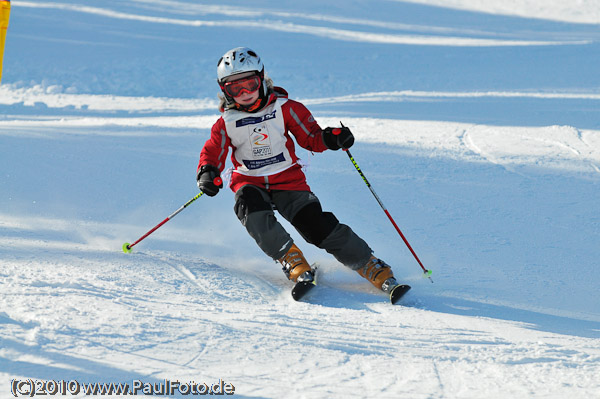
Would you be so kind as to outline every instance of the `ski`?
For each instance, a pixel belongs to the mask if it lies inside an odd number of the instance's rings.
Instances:
[[[308,281],[300,281],[294,284],[291,293],[294,300],[297,301],[301,300],[312,288],[316,286],[317,282],[317,273],[318,265],[315,263],[311,265],[312,280]]]
[[[390,292],[390,299],[392,304],[395,304],[412,288],[408,285],[396,285]]]
[[[317,266],[313,264],[312,266],[313,280],[309,281],[300,281],[295,283],[291,291],[292,298],[296,301],[302,300],[306,294],[312,290],[317,284]],[[403,284],[398,284],[391,289],[389,293],[389,297],[392,304],[396,304],[411,288],[409,285]]]
[[[291,292],[292,296],[295,301],[300,301],[312,288],[316,286],[316,282],[299,282],[294,285]],[[412,288],[408,285],[396,285],[391,291],[389,295],[392,304],[395,304]]]
[[[316,286],[316,281],[311,281],[313,282],[300,282],[296,283],[292,289],[291,293],[294,300],[297,301],[301,300],[312,288]]]

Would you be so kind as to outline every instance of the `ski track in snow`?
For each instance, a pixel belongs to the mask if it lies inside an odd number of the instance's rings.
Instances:
[[[234,385],[239,398],[401,398],[600,398],[600,309],[594,299],[598,288],[600,129],[596,118],[600,96],[595,75],[598,9],[590,0],[567,6],[556,0],[543,5],[533,1],[500,3],[445,0],[403,2],[380,1],[366,9],[363,2],[262,2],[251,7],[166,0],[105,1],[101,5],[74,0],[61,2],[13,1],[0,102],[0,397],[10,397],[11,379],[76,380],[83,382],[160,382],[164,379],[213,383],[222,379]],[[357,230],[412,289],[397,307],[357,275],[292,233],[310,260],[319,264],[319,285],[303,303],[291,300],[290,285],[277,265],[259,251],[232,214],[232,194],[226,190],[215,200],[204,198],[126,254],[120,252],[123,241],[137,238],[195,193],[194,174],[198,153],[217,117],[213,76],[203,76],[220,52],[239,43],[240,33],[266,53],[266,62],[314,113],[321,126],[349,125],[356,137],[354,156],[426,265],[434,271],[432,285],[423,276],[343,152],[301,156],[311,160],[307,178],[325,207]],[[361,73],[376,65],[381,74]]]
[[[513,163],[529,164],[537,161],[533,157],[550,157],[544,164],[551,167],[555,161],[561,169],[570,158],[580,167],[598,172],[600,161],[600,152],[598,148],[585,142],[582,131],[570,126],[552,126],[534,129],[521,127],[471,126],[459,124],[418,121],[403,121],[361,118],[344,118],[355,130],[358,137],[371,142],[393,142],[397,145],[416,145],[420,147],[432,144],[438,149],[456,151],[459,158],[466,148],[489,162],[503,166],[507,171],[519,173],[509,165]],[[100,111],[126,110],[130,112],[199,112],[214,109],[216,102],[209,100],[165,99],[155,98],[52,94],[38,87],[28,90],[1,87],[0,92],[0,103],[13,104],[34,105],[34,99],[44,102],[48,107],[59,109],[70,107]],[[1,124],[12,129],[4,129],[0,134],[20,135],[28,134],[22,130],[28,127],[95,127],[110,126],[197,129],[209,129],[219,115],[212,114],[204,116],[148,116],[113,117],[103,116],[71,117],[49,117],[34,119],[5,117]],[[516,96],[571,99],[575,98],[600,100],[600,95],[571,94],[497,93],[429,93],[430,96],[460,97],[464,94],[471,96],[511,97]],[[376,96],[371,93],[368,97],[358,96],[324,99],[302,100],[306,104],[343,103],[350,101],[382,101],[386,93]],[[497,142],[497,135],[514,136],[516,131],[521,135],[513,140],[521,147],[522,157],[515,157],[513,145],[503,149]],[[402,137],[393,137],[383,134],[373,137],[368,133],[373,129],[372,125],[377,125],[377,129],[386,132],[402,132]],[[132,135],[165,135],[164,131],[151,131],[141,132],[131,131]],[[457,146],[450,141],[453,130],[460,130]],[[435,131],[436,139],[420,140],[423,134],[430,135],[429,129]],[[75,134],[112,134],[107,131],[93,133],[78,129]],[[325,123],[335,124],[335,118],[325,117],[319,119]],[[599,130],[586,131],[586,136],[597,137]],[[420,98],[427,93],[415,93]],[[546,139],[557,135],[557,139]],[[126,134],[118,131],[117,135]],[[441,145],[437,140],[444,141]],[[489,149],[484,150],[481,145]]]
[[[192,379],[200,375],[208,380],[226,377],[249,397],[271,397],[282,389],[293,397],[306,395],[337,396],[354,389],[357,397],[406,395],[404,386],[408,384],[413,397],[427,397],[432,390],[443,396],[460,397],[474,391],[491,395],[557,397],[572,390],[592,398],[599,385],[593,379],[599,370],[600,351],[593,340],[533,331],[518,323],[437,313],[405,306],[392,307],[376,294],[351,294],[343,300],[332,286],[319,288],[311,297],[314,304],[294,303],[287,294],[256,295],[244,280],[219,267],[212,268],[181,256],[175,261],[164,255],[138,254],[137,258],[111,252],[57,251],[40,244],[47,260],[19,259],[4,247],[4,276],[17,290],[3,297],[2,323],[6,328],[2,356],[17,361],[11,366],[26,373],[24,365],[43,364],[33,376],[49,378],[58,373],[65,378],[108,379],[138,378],[149,382],[171,375]],[[284,381],[269,369],[273,360],[289,375]],[[174,264],[194,265],[183,275],[170,269]],[[198,276],[215,285],[209,292],[195,282]],[[100,366],[93,363],[107,364],[115,357],[119,358],[118,366]],[[29,293],[27,304],[17,300],[22,293]],[[400,380],[388,371],[392,362]],[[301,388],[306,378],[312,382],[308,388]],[[63,281],[76,273],[77,281]],[[338,306],[330,301],[332,296],[339,300]],[[544,376],[532,381],[526,376]],[[17,345],[13,339],[23,340],[23,345]],[[271,356],[274,349],[278,354],[276,359]],[[26,319],[13,315],[28,314]],[[520,386],[515,381],[529,381]],[[507,387],[502,381],[514,382]]]
[[[59,86],[43,87],[39,85],[28,88],[11,87],[11,85],[2,85],[0,89],[0,104],[10,105],[21,104],[27,106],[42,104],[50,108],[71,108],[98,111],[156,112],[171,113],[212,111],[218,107],[217,101],[213,99],[189,99],[117,96],[113,95],[91,95],[62,93],[63,88]],[[572,93],[514,92],[432,92],[407,90],[390,92],[375,92],[333,97],[298,99],[306,105],[316,105],[359,102],[387,102],[426,99],[447,98],[453,99],[464,98],[532,98],[536,99],[581,100],[600,101],[600,93]]]
[[[258,276],[242,267],[224,267],[182,253],[145,251],[153,245],[145,241],[129,255],[119,254],[120,239],[142,233],[145,227],[107,224],[2,215],[0,250],[3,254],[3,283],[11,294],[2,296],[3,322],[6,327],[0,356],[11,360],[9,377],[68,378],[88,380],[157,381],[166,378],[213,381],[223,378],[237,386],[242,397],[274,397],[283,390],[291,397],[334,397],[355,393],[355,397],[411,395],[425,398],[435,391],[439,397],[468,397],[472,395],[558,397],[575,392],[576,396],[593,397],[599,387],[594,377],[600,370],[598,338],[582,338],[534,329],[526,323],[460,315],[470,309],[442,297],[428,297],[420,285],[404,299],[404,306],[391,307],[382,296],[354,280],[349,284],[325,273],[322,286],[309,296],[311,304],[292,302],[289,286],[276,267]],[[571,127],[537,128],[542,137],[554,132],[556,140],[536,140],[535,129],[499,128],[523,145],[516,154],[513,145],[497,148],[510,162],[485,152],[468,137],[471,131],[490,149],[498,143],[493,134],[488,142],[480,132],[492,132],[499,127],[481,126],[460,127],[445,123],[372,120],[348,119],[360,141],[373,142],[366,133],[372,124],[392,124],[385,129],[411,131],[413,136],[405,135],[397,142],[383,136],[377,142],[399,145],[413,143],[420,152],[424,144],[455,158],[471,159],[474,150],[477,162],[492,162],[508,169],[516,162],[526,166],[530,159],[541,159],[536,145],[526,150],[527,144],[542,141],[548,145],[548,153],[542,156],[549,167],[564,160],[564,154],[571,154],[573,163],[585,164],[578,146],[588,149],[593,160],[598,156]],[[70,119],[54,120],[55,126],[65,125],[85,135],[77,126],[100,128],[110,126],[107,137],[119,137],[116,118],[99,117],[95,123]],[[56,136],[43,121],[24,120],[22,134]],[[169,123],[156,123],[162,117],[151,117],[144,126],[161,128]],[[12,130],[20,121],[3,122],[0,135]],[[289,373],[285,380],[272,368],[273,364]],[[446,301],[451,303],[442,314],[434,310]],[[300,388],[306,379],[312,382],[308,388]],[[509,387],[500,382],[513,381]]]
[[[482,1],[475,3],[469,0],[407,0],[407,1],[421,4],[441,6],[473,11],[480,11],[490,13],[508,15],[513,15],[531,18],[537,18],[580,23],[600,24],[600,11],[595,0],[582,0],[578,1],[575,7],[562,2],[539,2],[535,0],[514,0],[499,2],[488,0]]]
[[[358,42],[393,44],[404,45],[458,46],[533,46],[556,45],[579,45],[591,43],[585,40],[558,41],[548,40],[508,40],[450,36],[421,35],[383,34],[371,32],[362,32],[354,30],[340,29],[323,26],[306,25],[290,22],[284,22],[276,19],[270,20],[247,18],[249,14],[245,12],[241,13],[244,18],[236,20],[192,20],[150,16],[119,12],[104,8],[57,3],[44,3],[21,1],[15,4],[19,7],[47,8],[86,13],[104,17],[134,21],[139,21],[157,24],[164,24],[193,27],[216,27],[232,29],[265,29],[277,32],[296,33],[338,40]],[[310,17],[318,21],[333,22],[356,23],[352,20],[337,19],[332,21],[330,17]],[[297,15],[286,13],[275,13],[275,17],[282,17],[307,18],[306,14]],[[251,17],[258,18],[271,13],[265,12],[251,13]],[[360,25],[374,25],[369,21],[358,21]],[[220,10],[213,8],[212,13],[224,13]],[[386,28],[397,28],[396,26],[388,24]],[[232,12],[224,12],[229,16]],[[407,29],[406,25],[400,28]],[[432,31],[439,30],[434,27]]]

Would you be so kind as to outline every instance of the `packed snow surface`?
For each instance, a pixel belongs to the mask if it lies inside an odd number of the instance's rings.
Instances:
[[[194,1],[190,0],[14,1],[6,46],[0,104],[0,398],[13,397],[14,381],[163,384],[167,381],[226,386],[239,398],[600,398],[600,73],[599,2],[434,0],[316,1]],[[313,154],[300,149],[309,183],[323,205],[367,241],[378,256],[392,265],[398,279],[414,287],[396,307],[389,304],[386,297],[324,252],[308,244],[284,222],[309,260],[319,265],[319,285],[304,302],[293,302],[289,283],[277,265],[261,253],[234,215],[231,190],[199,199],[125,255],[121,245],[137,239],[197,194],[195,180],[198,155],[217,117],[216,62],[226,50],[242,45],[255,49],[262,56],[269,77],[309,107],[322,127],[348,125],[355,134],[354,158],[432,276],[433,284],[428,280],[343,151]]]

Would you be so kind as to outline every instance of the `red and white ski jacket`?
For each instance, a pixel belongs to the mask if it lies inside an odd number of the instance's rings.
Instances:
[[[289,133],[294,136],[298,145],[312,152],[322,152],[327,149],[322,138],[322,130],[306,107],[299,102],[288,99],[288,94],[283,88],[275,87],[265,107],[254,113],[250,113],[232,109],[223,111],[222,117],[212,126],[210,138],[205,144],[200,154],[198,171],[202,165],[209,164],[216,166],[222,172],[225,167],[226,160],[230,146],[232,150],[231,159],[234,167],[230,187],[235,192],[245,184],[251,184],[271,190],[310,190],[300,166],[295,151],[295,145]]]

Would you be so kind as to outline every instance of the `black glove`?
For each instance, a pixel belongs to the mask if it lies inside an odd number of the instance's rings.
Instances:
[[[353,145],[354,141],[354,137],[349,128],[344,126],[340,128],[335,128],[329,127],[325,128],[322,133],[324,142],[327,147],[332,150],[336,150],[341,149],[345,150],[349,148]]]
[[[198,173],[197,178],[197,184],[199,189],[205,194],[209,196],[214,196],[218,193],[219,189],[223,187],[222,181],[220,177],[220,172],[218,168],[212,165],[206,164],[201,167]]]

